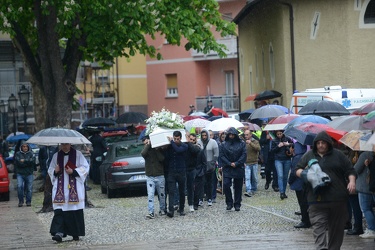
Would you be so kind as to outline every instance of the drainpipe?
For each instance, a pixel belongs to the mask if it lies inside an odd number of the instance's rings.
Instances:
[[[117,103],[115,104],[117,107],[117,118],[118,118],[120,114],[120,110],[119,107],[120,109],[119,101],[120,103],[119,87],[119,76],[118,69],[119,71],[118,62],[118,57],[116,57],[116,87]]]
[[[237,49],[237,64],[238,70],[237,68],[238,80],[238,102],[239,114],[241,111],[241,88],[240,84],[241,86],[240,79],[240,63],[239,46],[239,40],[237,35],[236,39]]]
[[[279,1],[280,4],[285,5],[289,8],[290,29],[291,50],[291,57],[292,75],[292,84],[293,94],[296,89],[296,82],[295,63],[295,59],[294,32],[294,21],[293,6],[289,3]]]

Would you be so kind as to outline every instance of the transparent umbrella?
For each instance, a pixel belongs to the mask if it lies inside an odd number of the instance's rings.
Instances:
[[[29,139],[28,138],[27,143],[33,143],[33,144],[49,146],[56,145],[63,143],[78,144],[91,144],[91,142],[83,135],[77,131],[70,129],[58,127],[54,127],[50,128],[44,129],[38,132]]]

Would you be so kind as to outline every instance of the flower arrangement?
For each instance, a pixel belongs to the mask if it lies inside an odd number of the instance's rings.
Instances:
[[[170,111],[163,108],[160,112],[156,112],[154,111],[152,112],[150,117],[145,121],[147,122],[146,135],[148,135],[158,128],[161,127],[172,129],[183,129],[184,127],[183,120],[180,115],[178,115],[175,113],[170,112]]]

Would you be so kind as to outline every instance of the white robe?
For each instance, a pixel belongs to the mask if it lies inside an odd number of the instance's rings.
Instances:
[[[85,186],[84,182],[89,172],[89,165],[87,161],[81,152],[77,150],[76,153],[77,154],[76,159],[76,164],[77,168],[75,169],[79,175],[76,178],[76,186],[79,202],[74,204],[68,204],[69,198],[69,188],[68,190],[69,177],[64,168],[69,158],[68,154],[64,156],[64,166],[60,166],[60,169],[63,169],[64,179],[64,189],[65,203],[63,204],[53,203],[53,209],[61,209],[64,211],[71,211],[85,208]],[[57,189],[58,179],[54,174],[55,167],[57,166],[57,157],[58,153],[55,153],[50,164],[48,171],[49,176],[50,176],[53,187],[52,192],[52,201],[54,200],[56,193]]]

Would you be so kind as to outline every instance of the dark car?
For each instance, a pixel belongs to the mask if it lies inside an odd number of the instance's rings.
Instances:
[[[108,198],[112,198],[115,196],[118,189],[131,189],[146,188],[145,161],[141,154],[141,152],[144,146],[143,142],[133,141],[127,141],[115,142],[109,145],[109,146],[106,158],[100,167],[101,189],[102,193],[107,193]]]
[[[9,189],[10,181],[9,179],[7,167],[1,155],[0,156],[0,198],[2,198],[2,200],[9,201]]]

